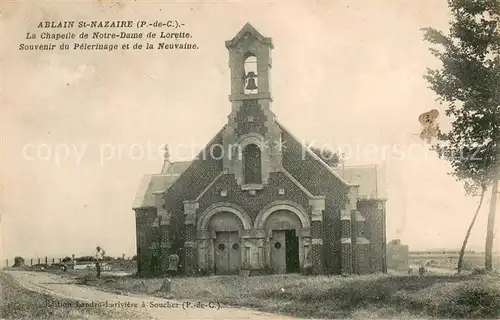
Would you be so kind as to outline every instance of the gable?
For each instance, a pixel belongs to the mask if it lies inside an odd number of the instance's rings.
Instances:
[[[225,42],[226,48],[230,48],[236,46],[244,36],[248,33],[255,37],[259,42],[269,44],[271,45],[271,48],[274,48],[271,38],[265,37],[259,32],[250,24],[246,23],[244,26],[233,39],[230,40]]]
[[[324,178],[329,177],[334,181],[346,187],[350,184],[329,166],[318,156],[308,148],[300,143],[298,139],[293,136],[290,132],[283,127],[283,125],[277,122],[278,125],[282,131],[283,147],[283,167],[302,185],[314,195],[324,195],[324,189],[321,187],[319,182]]]
[[[164,165],[160,174],[148,174],[143,177],[133,202],[133,209],[135,209],[155,206],[155,193],[160,192],[166,192],[179,180],[184,181],[182,185],[187,184],[184,191],[184,194],[191,190],[195,192],[199,189],[203,190],[204,186],[203,181],[211,182],[222,169],[222,160],[213,159],[210,157],[203,157],[204,153],[209,155],[210,147],[214,144],[222,144],[222,133],[225,127],[209,142],[209,143],[198,155],[193,161],[167,162]],[[185,172],[187,172],[187,176],[183,178]],[[198,177],[199,181],[195,179]]]
[[[167,196],[167,202],[181,200],[181,202],[185,200],[193,200],[223,171],[223,162],[222,157],[211,156],[210,150],[213,145],[222,145],[222,135],[226,127],[225,125],[210,142],[200,152],[192,162],[185,162],[173,163],[173,170],[183,170],[177,177],[173,184],[170,186],[166,192]],[[213,148],[213,152],[216,150],[221,150],[218,148]]]

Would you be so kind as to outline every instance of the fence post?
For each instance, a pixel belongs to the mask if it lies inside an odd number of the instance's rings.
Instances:
[[[30,266],[33,266],[33,260],[34,259],[30,258]]]
[[[46,255],[45,260],[45,264],[48,264],[48,258]]]
[[[10,267],[9,266],[9,262],[8,261],[10,260],[6,259],[6,268]]]
[[[38,264],[40,264],[40,258],[38,258]]]
[[[55,261],[55,258],[52,258],[52,262],[54,265]]]

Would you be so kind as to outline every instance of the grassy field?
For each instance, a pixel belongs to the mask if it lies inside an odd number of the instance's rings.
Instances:
[[[430,266],[452,269],[454,269],[457,267],[458,259],[458,255],[439,255],[410,255],[409,259],[410,263],[417,264],[422,260],[426,260],[430,261]],[[477,268],[484,269],[484,253],[482,254],[468,254],[464,255],[463,270],[471,271]],[[495,255],[493,258],[493,269],[498,272],[500,271],[500,255]]]
[[[268,312],[281,313],[302,317],[315,318],[407,318],[424,317],[459,318],[500,318],[500,278],[491,275],[477,276],[438,276],[376,275],[352,277],[328,276],[273,275],[251,277],[229,276],[219,276],[196,278],[172,278],[172,289],[171,293],[159,292],[163,279],[140,279],[132,277],[110,277],[98,280],[93,277],[79,277],[79,284],[101,287],[103,290],[151,294],[160,297],[194,301],[211,301],[218,302],[225,306],[234,306],[247,307]]]
[[[0,315],[1,319],[52,319],[56,320],[65,319],[125,319],[132,319],[136,318],[136,314],[125,313],[125,311],[118,313],[113,313],[109,310],[87,307],[78,306],[75,301],[63,299],[55,298],[49,295],[36,293],[27,290],[19,286],[12,276],[6,273],[0,272],[0,303],[1,309]]]

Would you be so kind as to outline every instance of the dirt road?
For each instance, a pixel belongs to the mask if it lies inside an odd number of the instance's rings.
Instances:
[[[218,319],[222,320],[237,319],[276,320],[290,320],[294,318],[276,315],[250,310],[225,307],[216,301],[202,304],[197,301],[187,301],[183,302],[164,299],[142,295],[122,295],[101,291],[91,287],[81,286],[70,283],[70,280],[50,273],[40,272],[11,271],[7,273],[12,275],[20,285],[30,290],[42,293],[46,293],[63,298],[68,298],[74,300],[75,308],[85,303],[90,304],[98,308],[116,308],[117,312],[120,309],[133,309],[148,319]]]

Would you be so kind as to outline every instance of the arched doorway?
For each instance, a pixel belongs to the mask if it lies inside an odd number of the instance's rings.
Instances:
[[[270,266],[275,273],[298,273],[300,270],[300,256],[298,231],[302,229],[302,225],[300,220],[293,212],[286,210],[277,210],[270,214],[265,223],[265,229],[269,239],[270,261]]]
[[[241,221],[237,216],[230,212],[219,212],[212,216],[209,222],[208,230],[209,230],[215,233],[214,247],[214,264],[215,274],[237,274],[241,266],[242,255],[240,242],[239,231],[244,229]]]
[[[273,269],[275,273],[285,273],[298,272],[300,268],[309,266],[310,262],[310,253],[311,249],[310,244],[310,219],[303,207],[292,201],[286,200],[280,200],[267,204],[258,214],[254,223],[254,228],[265,232],[266,243],[265,248],[265,264]]]
[[[238,206],[228,203],[218,203],[206,209],[200,216],[197,224],[198,234],[203,236],[198,241],[198,248],[199,264],[200,268],[207,268],[212,269],[215,274],[235,274],[239,272],[243,262],[243,258],[241,240],[241,231],[251,229],[251,221],[248,215]]]

